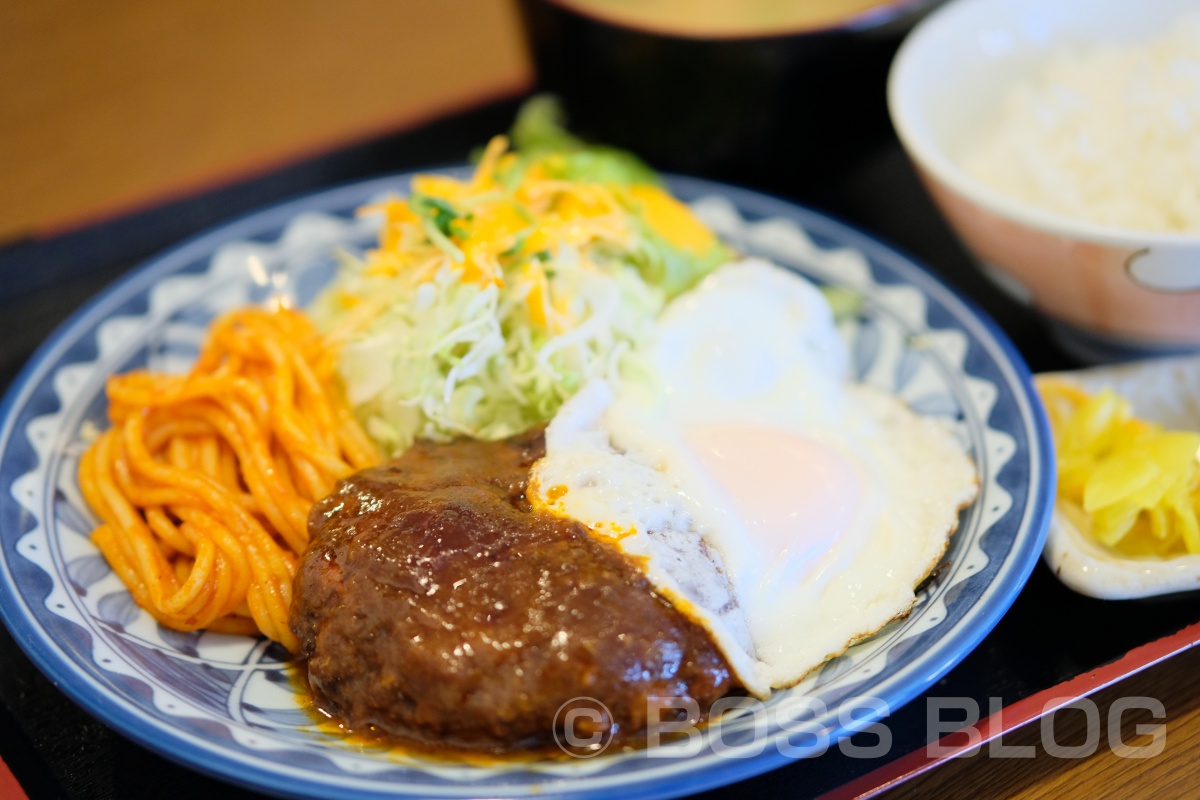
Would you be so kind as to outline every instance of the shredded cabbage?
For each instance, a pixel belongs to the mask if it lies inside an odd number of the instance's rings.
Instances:
[[[360,257],[344,254],[338,275],[311,305],[312,319],[339,349],[339,369],[350,401],[368,431],[385,452],[400,453],[417,437],[442,441],[460,435],[486,439],[504,438],[546,420],[587,380],[600,376],[615,378],[622,355],[647,337],[663,304],[729,258],[730,252],[685,206],[662,189],[651,171],[631,156],[616,150],[588,147],[560,129],[552,107],[539,100],[517,119],[514,136],[526,146],[509,153],[504,136],[491,140],[470,180],[423,174],[414,179],[411,195],[362,210],[382,216],[378,247]]]

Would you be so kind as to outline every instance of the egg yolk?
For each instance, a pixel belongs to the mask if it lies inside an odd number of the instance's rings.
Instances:
[[[809,436],[785,430],[737,425],[692,426],[685,434],[685,440],[705,470],[725,489],[736,513],[740,515],[755,546],[769,564],[783,565],[806,572],[819,556],[830,551],[838,539],[849,530],[861,498],[861,486],[857,470],[844,455],[832,447]]]

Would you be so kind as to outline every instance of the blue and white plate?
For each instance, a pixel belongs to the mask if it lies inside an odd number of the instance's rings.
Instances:
[[[729,713],[710,729],[643,752],[498,767],[460,765],[361,749],[319,731],[305,711],[288,654],[261,639],[164,630],[136,606],[89,539],[94,520],[77,490],[76,465],[89,433],[105,425],[105,377],[136,367],[183,370],[196,352],[206,322],[222,310],[284,292],[303,304],[332,276],[336,249],[362,249],[375,238],[371,220],[354,218],[353,209],[388,192],[405,194],[411,177],[401,175],[327,191],[252,215],[187,242],[132,273],[82,308],[44,344],[17,380],[4,402],[0,447],[0,610],[12,635],[52,681],[90,712],[144,746],[196,769],[273,794],[336,798],[398,796],[672,796],[725,784],[825,750],[841,737],[866,727],[927,689],[980,641],[1015,599],[1041,551],[1052,503],[1053,463],[1048,430],[1024,365],[1001,331],[924,270],[879,242],[828,218],[775,199],[698,180],[673,179],[670,186],[735,247],[793,268],[818,282],[852,289],[864,300],[855,316],[843,322],[859,379],[893,390],[919,412],[949,418],[978,464],[983,491],[964,513],[942,569],[924,590],[912,615],[830,662],[792,690],[777,692],[767,704]]]

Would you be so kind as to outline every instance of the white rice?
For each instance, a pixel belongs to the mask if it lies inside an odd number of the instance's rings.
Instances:
[[[1013,197],[1072,218],[1131,229],[1200,232],[1200,15],[1182,19],[1163,37],[1132,45],[1105,44],[1054,56],[1036,81],[1013,88],[1003,102],[998,124],[963,157],[962,165],[973,177]]]

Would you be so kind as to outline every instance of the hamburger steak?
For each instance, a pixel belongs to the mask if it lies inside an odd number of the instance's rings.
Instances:
[[[531,510],[525,495],[530,466],[545,452],[542,428],[499,442],[417,443],[401,458],[350,477],[313,508],[309,520],[310,544],[296,578],[290,624],[308,661],[309,681],[318,705],[354,731],[381,731],[413,744],[497,754],[554,748],[556,714],[565,702],[583,695],[601,701],[610,713],[599,722],[600,732],[623,745],[644,743],[650,698],[692,698],[702,710],[735,687],[728,664],[705,632],[655,593],[635,562],[573,520]]]

